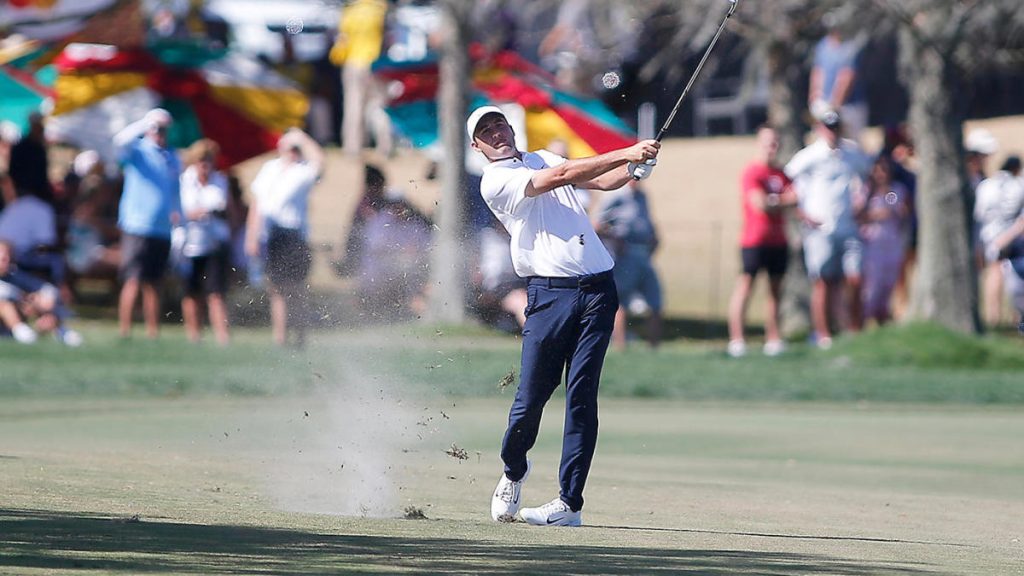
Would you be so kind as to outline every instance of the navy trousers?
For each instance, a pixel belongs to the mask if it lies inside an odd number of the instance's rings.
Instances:
[[[526,471],[526,455],[535,443],[544,406],[566,374],[566,406],[562,453],[559,477],[561,499],[575,511],[583,507],[583,491],[596,445],[598,428],[598,388],[601,371],[613,328],[615,314],[619,303],[612,273],[608,271],[600,274],[568,278],[531,277],[528,282],[528,300],[523,337],[520,383],[510,411],[508,426],[503,441],[501,454],[507,476],[514,481],[522,478]]]

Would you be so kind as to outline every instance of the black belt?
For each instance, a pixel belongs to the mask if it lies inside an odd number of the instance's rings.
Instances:
[[[545,286],[551,288],[579,288],[601,284],[612,280],[613,276],[611,270],[594,274],[578,276],[564,277],[548,277],[534,276],[528,277],[528,284]]]

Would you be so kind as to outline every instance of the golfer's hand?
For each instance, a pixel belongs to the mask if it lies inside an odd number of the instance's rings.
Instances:
[[[652,139],[640,141],[626,149],[626,156],[627,162],[638,164],[642,164],[657,157],[661,146],[660,142]]]

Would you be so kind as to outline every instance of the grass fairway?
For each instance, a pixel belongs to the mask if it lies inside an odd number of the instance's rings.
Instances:
[[[500,469],[497,452],[513,387],[501,391],[496,383],[516,362],[516,342],[493,334],[407,327],[321,334],[306,352],[267,350],[267,333],[239,331],[236,344],[225,350],[187,345],[173,329],[159,343],[117,341],[108,325],[85,325],[88,347],[69,351],[47,342],[31,349],[0,342],[0,553],[0,573],[191,574],[435,573],[548,574],[1018,574],[1024,566],[1024,427],[1009,366],[1001,359],[975,375],[973,387],[988,393],[969,395],[970,371],[952,366],[872,368],[864,342],[853,341],[834,356],[816,356],[797,347],[781,364],[756,358],[738,364],[694,344],[673,344],[656,354],[639,350],[610,355],[601,433],[581,529],[546,529],[489,522],[488,501]],[[523,500],[536,505],[555,496],[562,406],[555,400],[548,408]],[[657,398],[630,398],[630,370],[657,392]],[[887,375],[895,397],[871,382],[871,374]],[[793,394],[819,385],[826,395]],[[834,364],[856,367],[845,380]],[[945,383],[929,393],[931,375]],[[420,511],[427,519],[404,519]]]

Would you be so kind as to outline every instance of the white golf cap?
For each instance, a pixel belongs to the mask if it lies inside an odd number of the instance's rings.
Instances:
[[[490,105],[486,105],[476,108],[470,115],[467,121],[467,133],[471,142],[473,139],[477,125],[486,115],[494,113],[505,117],[504,112],[496,106]]]
[[[994,136],[988,131],[984,129],[974,129],[966,137],[964,141],[964,147],[967,152],[985,155],[991,155],[998,151],[999,147],[998,142]]]

